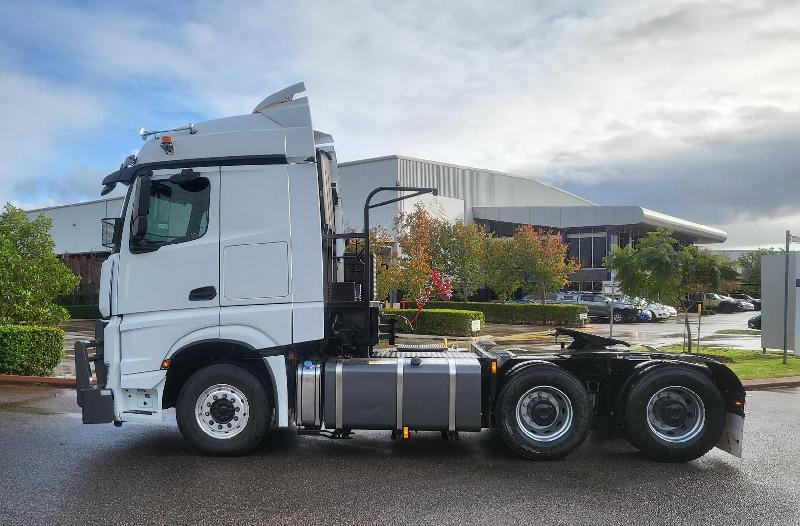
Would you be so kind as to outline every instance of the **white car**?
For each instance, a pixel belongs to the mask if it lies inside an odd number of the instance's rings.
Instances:
[[[656,321],[670,318],[669,312],[665,306],[659,303],[648,303],[644,305],[642,311],[651,313],[652,317],[652,321]]]
[[[670,317],[677,317],[678,313],[677,309],[674,307],[670,305],[664,305],[665,311],[666,309]]]

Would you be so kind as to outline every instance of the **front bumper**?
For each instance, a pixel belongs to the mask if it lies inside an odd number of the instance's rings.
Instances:
[[[114,421],[114,403],[112,391],[106,388],[108,375],[108,368],[103,359],[103,332],[106,322],[99,320],[95,330],[95,339],[91,341],[79,341],[75,343],[76,386],[77,402],[82,410],[82,419],[84,424],[107,423]],[[91,381],[92,375],[91,363],[94,363],[94,372],[97,382],[93,385]],[[94,355],[89,355],[89,349],[95,349]]]

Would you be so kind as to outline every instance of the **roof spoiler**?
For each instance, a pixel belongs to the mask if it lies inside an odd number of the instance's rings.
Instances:
[[[268,96],[253,109],[252,113],[259,113],[273,106],[285,103],[292,100],[295,95],[305,91],[305,86],[303,82],[299,82],[276,92]]]

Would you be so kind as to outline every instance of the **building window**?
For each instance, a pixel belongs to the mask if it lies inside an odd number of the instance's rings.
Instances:
[[[568,257],[579,262],[582,268],[604,268],[603,264],[603,260],[607,254],[607,250],[606,233],[579,234],[568,234],[567,239],[569,246]]]

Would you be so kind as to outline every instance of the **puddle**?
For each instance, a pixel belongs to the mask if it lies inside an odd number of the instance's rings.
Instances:
[[[43,398],[34,398],[32,399],[28,399],[15,402],[6,402],[0,403],[0,412],[5,412],[26,414],[35,415],[57,415],[61,413],[43,408],[30,405],[27,404],[45,399]]]

